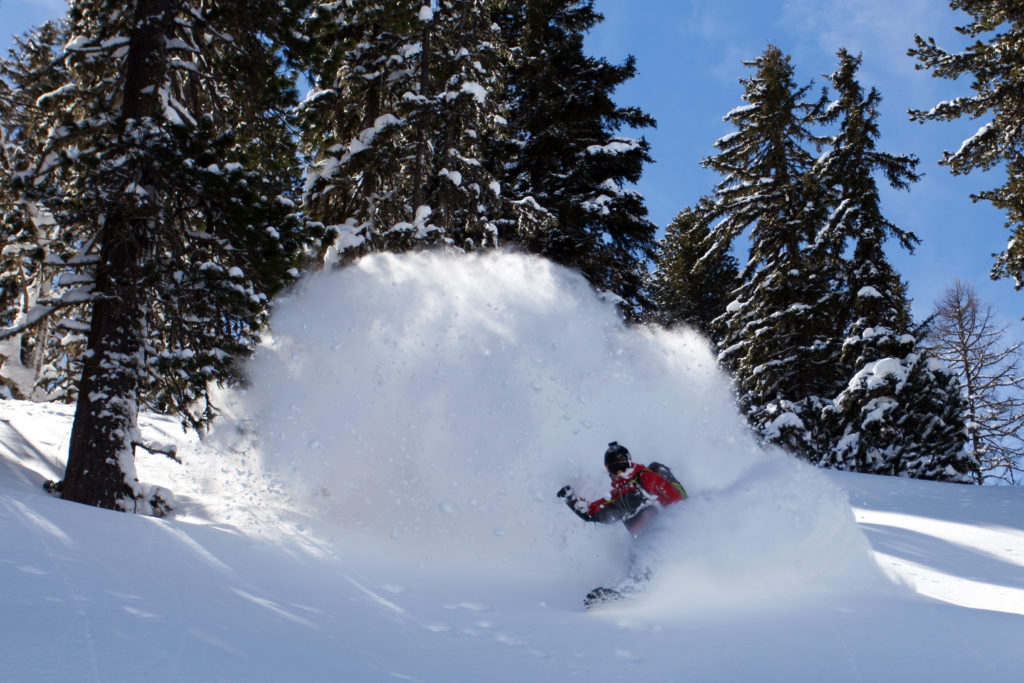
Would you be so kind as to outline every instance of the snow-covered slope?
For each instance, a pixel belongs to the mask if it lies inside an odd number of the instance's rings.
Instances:
[[[1024,630],[1024,498],[1020,489],[968,487],[817,471],[750,443],[703,343],[693,335],[629,331],[575,276],[537,260],[512,256],[457,260],[422,256],[366,260],[358,268],[313,279],[283,304],[273,322],[274,338],[253,363],[249,391],[222,397],[234,415],[202,443],[165,417],[145,416],[144,435],[152,441],[178,441],[182,463],[140,452],[139,476],[176,492],[176,513],[169,519],[141,518],[64,503],[42,492],[42,481],[59,478],[71,422],[68,408],[0,401],[0,597],[4,605],[0,649],[0,681],[389,681],[739,680],[788,681],[1020,680],[1017,647]],[[659,572],[643,597],[587,613],[580,601],[586,590],[622,576],[629,544],[623,529],[582,524],[553,495],[564,482],[590,497],[603,493],[600,453],[612,438],[627,444],[637,458],[666,460],[684,481],[692,498],[663,516],[663,543],[651,557]]]

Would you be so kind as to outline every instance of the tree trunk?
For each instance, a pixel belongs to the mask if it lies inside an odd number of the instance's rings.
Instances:
[[[96,274],[96,289],[90,329],[70,442],[68,462],[61,490],[63,499],[111,509],[130,510],[135,496],[134,446],[137,432],[138,394],[142,341],[138,318],[143,294],[140,290],[139,273],[154,230],[159,228],[152,204],[138,205],[122,187],[107,195],[114,198],[106,211],[103,226],[99,229],[100,259]],[[165,79],[168,68],[165,36],[171,35],[178,3],[173,0],[141,0],[136,6],[134,27],[126,59],[121,126],[134,128],[131,139],[123,138],[124,148],[138,153],[138,139],[146,139],[146,128],[160,113],[159,88]],[[140,152],[134,175],[126,180],[146,188],[151,199],[155,194],[144,151]]]
[[[98,298],[94,301],[87,353],[83,366],[78,399],[69,447],[68,462],[61,490],[63,499],[111,509],[127,509],[127,502],[135,497],[131,484],[134,479],[134,438],[138,411],[137,400],[140,342],[137,330],[135,296],[121,297],[127,288],[116,278],[131,275],[138,257],[130,239],[118,239],[107,233],[97,277]]]
[[[420,120],[419,125],[413,184],[413,209],[414,215],[426,200],[426,190],[425,186],[428,170],[429,145],[428,141],[430,120]],[[432,98],[430,73],[432,57],[431,46],[432,26],[428,22],[424,27],[422,33],[419,81],[419,94],[421,98]]]

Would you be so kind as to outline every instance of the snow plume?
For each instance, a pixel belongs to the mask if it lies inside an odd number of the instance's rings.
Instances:
[[[895,588],[875,566],[867,539],[854,524],[846,497],[814,468],[783,457],[762,459],[727,488],[698,495],[662,514],[662,532],[648,547],[640,546],[646,565],[656,568],[656,575],[642,605],[646,611],[664,615],[692,613],[704,609],[720,614],[727,609],[774,608],[779,605],[793,606],[831,592],[888,593]],[[668,535],[678,542],[659,542]]]
[[[471,562],[592,581],[610,581],[623,572],[629,541],[621,525],[599,527],[582,523],[554,495],[567,482],[583,497],[594,500],[609,490],[602,457],[608,442],[617,440],[629,448],[637,462],[665,461],[686,486],[692,498],[665,517],[670,532],[687,538],[676,545],[684,555],[662,557],[671,575],[694,578],[687,558],[710,557],[705,569],[725,581],[757,574],[784,577],[788,586],[831,571],[835,562],[869,564],[866,544],[842,495],[818,472],[754,445],[733,405],[729,387],[704,339],[689,330],[666,332],[624,326],[610,303],[595,294],[581,276],[539,258],[501,253],[466,256],[420,253],[370,256],[349,267],[312,276],[276,306],[269,341],[249,366],[251,385],[243,399],[258,426],[265,467],[282,477],[290,493],[332,525],[390,547],[417,563]]]

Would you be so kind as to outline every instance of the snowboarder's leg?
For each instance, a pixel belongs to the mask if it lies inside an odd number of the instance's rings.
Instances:
[[[623,599],[639,592],[642,588],[653,576],[653,571],[645,560],[645,556],[639,544],[635,543],[630,552],[628,569],[626,577],[613,587],[598,587],[588,593],[584,599],[585,606],[589,609],[596,606]]]
[[[666,542],[665,533],[656,523],[647,527],[641,535],[636,536],[630,549],[626,576],[613,587],[598,587],[588,593],[583,602],[587,608],[631,597],[642,591],[655,575],[653,567],[658,565],[657,547],[659,543]]]
[[[631,547],[627,572],[627,576],[616,588],[621,592],[636,592],[643,585],[650,581],[654,574],[650,564],[650,554],[647,550],[649,546],[648,539],[637,539]]]

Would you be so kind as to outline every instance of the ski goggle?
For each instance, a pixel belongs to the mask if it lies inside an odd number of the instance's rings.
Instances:
[[[613,477],[617,474],[626,470],[629,465],[628,459],[622,458],[606,464],[606,469],[611,477]]]

